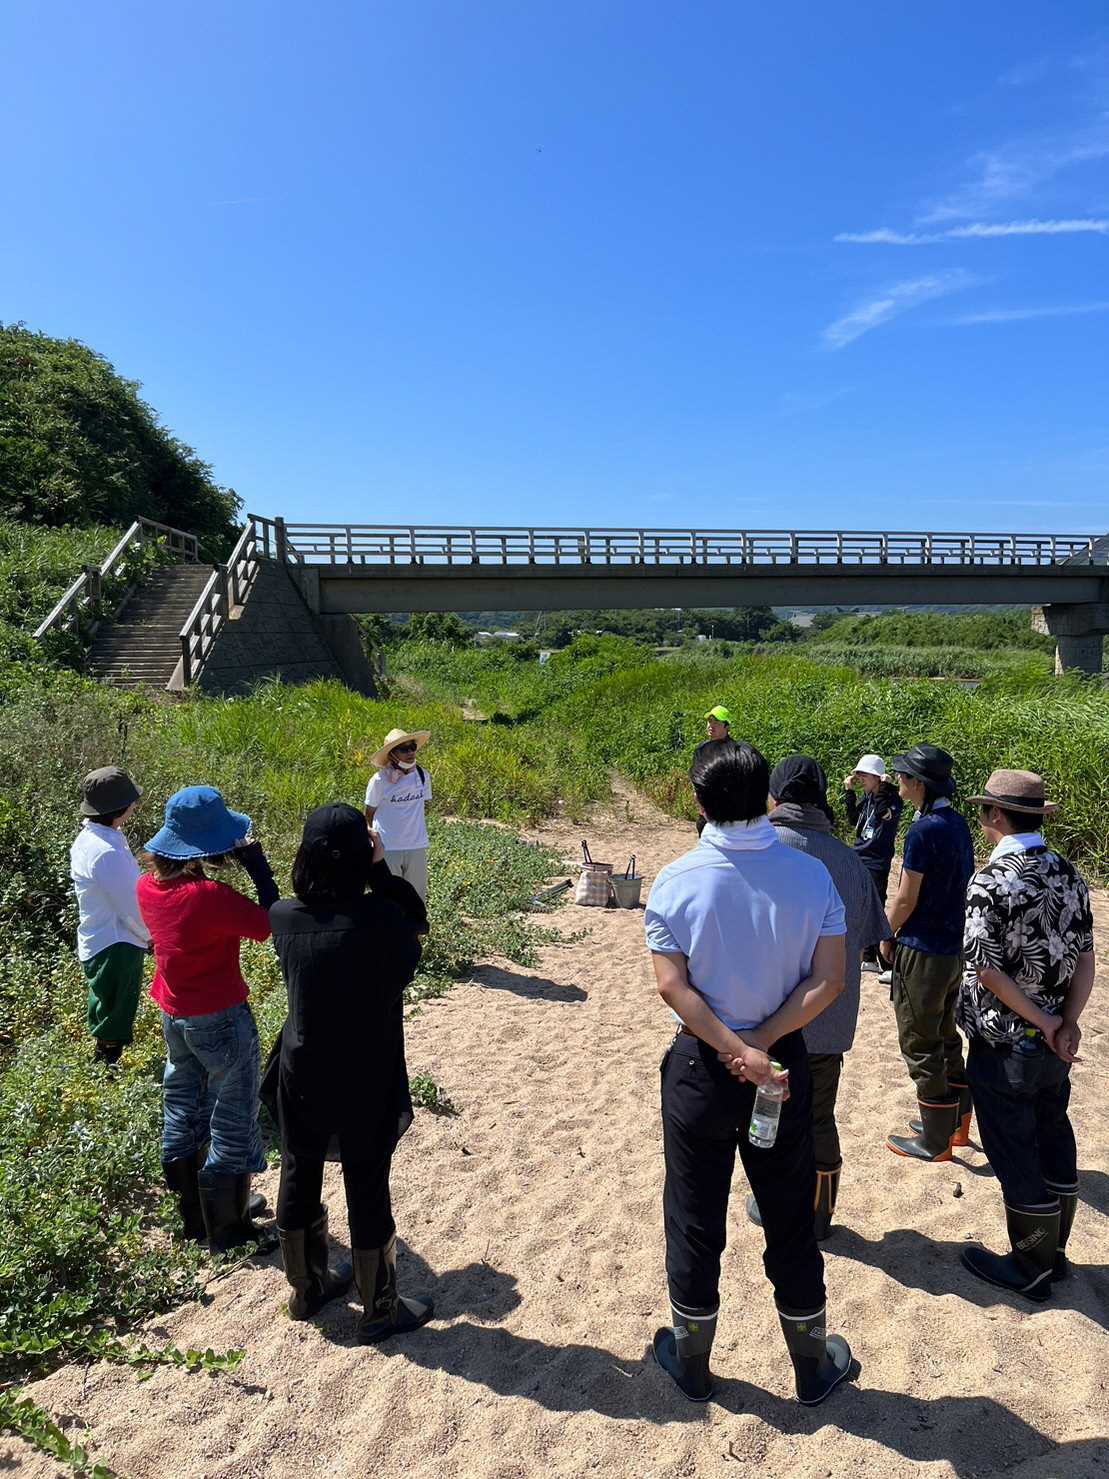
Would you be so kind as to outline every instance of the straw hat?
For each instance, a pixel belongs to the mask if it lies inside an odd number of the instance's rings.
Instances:
[[[971,804],[999,807],[1003,810],[1041,816],[1055,812],[1058,804],[1044,800],[1044,779],[1034,772],[1000,769],[994,771],[987,782],[982,794],[967,798]]]
[[[410,742],[415,742],[418,750],[423,748],[428,742],[431,736],[430,731],[406,731],[395,727],[386,735],[383,745],[371,758],[371,764],[378,769],[383,769],[388,765],[391,752],[398,746]]]

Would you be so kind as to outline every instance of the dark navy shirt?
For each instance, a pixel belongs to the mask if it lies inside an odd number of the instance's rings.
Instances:
[[[962,954],[967,885],[975,870],[973,847],[968,826],[961,814],[948,805],[940,805],[913,821],[906,834],[903,852],[903,867],[923,875],[916,907],[898,934],[898,942],[929,955],[958,956]]]

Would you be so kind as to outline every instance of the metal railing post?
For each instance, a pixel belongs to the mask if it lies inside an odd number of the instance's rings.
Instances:
[[[182,656],[182,672],[183,684],[186,688],[191,684],[192,676],[190,647],[191,643],[190,634],[182,633],[180,637]]]
[[[282,517],[278,516],[274,519],[275,536],[276,558],[279,563],[284,564],[288,562],[287,538],[285,521]]]

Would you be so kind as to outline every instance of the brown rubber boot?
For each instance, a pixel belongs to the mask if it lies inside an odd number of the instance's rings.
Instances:
[[[952,1157],[951,1143],[953,1138],[958,1110],[958,1103],[932,1103],[919,1100],[921,1132],[915,1136],[890,1135],[887,1140],[887,1148],[897,1154],[922,1161],[937,1162],[951,1161]]]

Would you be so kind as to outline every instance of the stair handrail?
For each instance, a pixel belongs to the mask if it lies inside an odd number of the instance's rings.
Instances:
[[[281,523],[248,512],[242,532],[226,563],[215,568],[179,633],[181,648],[181,679],[183,686],[188,687],[200,673],[222,625],[234,607],[243,605],[256,577],[262,559],[275,557],[277,547],[276,526]]]
[[[130,526],[100,566],[87,566],[61,597],[32,635],[39,640],[53,629],[70,630],[78,626],[82,613],[91,612],[97,619],[102,615],[101,606],[104,581],[112,575],[132,548],[139,547],[149,538],[163,539],[170,551],[195,564],[200,559],[197,535],[140,516]]]

